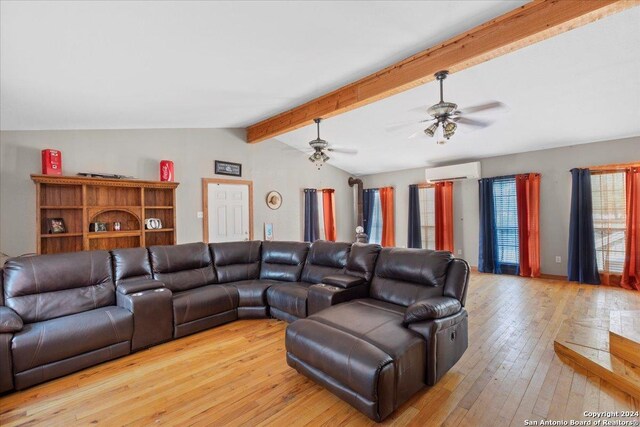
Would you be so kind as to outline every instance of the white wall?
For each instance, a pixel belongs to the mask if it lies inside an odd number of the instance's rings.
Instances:
[[[616,163],[626,163],[640,160],[640,136],[619,140],[601,142],[481,159],[482,177],[488,177],[530,172],[538,172],[542,174],[541,183],[541,210],[540,214],[541,244],[541,271],[547,274],[566,275],[567,265],[568,232],[570,209],[571,181],[569,170],[575,167],[585,167]],[[454,183],[454,249],[457,256],[464,258],[473,266],[477,266],[479,226],[478,217],[479,208],[478,185],[476,179]],[[392,186],[396,187],[396,245],[407,246],[408,205],[408,185],[424,182],[424,168],[420,168],[361,177],[366,188]],[[561,256],[562,263],[555,263],[555,256]]]
[[[29,175],[41,172],[40,151],[46,148],[62,150],[64,175],[74,175],[78,172],[100,172],[130,175],[143,179],[159,180],[159,159],[174,160],[176,179],[180,184],[177,191],[177,237],[179,243],[202,241],[202,220],[196,217],[197,211],[202,211],[201,177],[229,178],[213,174],[213,163],[215,159],[241,163],[243,167],[242,179],[254,180],[254,238],[263,239],[263,223],[268,222],[274,223],[274,235],[277,240],[303,240],[302,189],[328,187],[336,189],[336,216],[338,240],[352,241],[354,225],[353,192],[347,183],[348,173],[326,164],[319,172],[307,159],[305,155],[273,140],[251,145],[244,143],[244,131],[237,129],[159,129],[153,130],[11,131],[0,132],[0,251],[12,256],[35,251],[35,186]],[[278,190],[283,195],[283,204],[279,210],[270,210],[264,200],[270,190]]]

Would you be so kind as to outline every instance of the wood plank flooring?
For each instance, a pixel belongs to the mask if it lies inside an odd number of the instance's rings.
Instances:
[[[110,426],[131,425],[190,425],[203,426],[236,425],[258,426],[375,425],[372,421],[330,393],[289,368],[285,361],[284,339],[285,323],[274,320],[243,320],[175,341],[38,386],[0,398],[0,426],[35,425],[58,426],[98,424]],[[431,426],[524,426],[524,420],[584,419],[583,411],[640,411],[640,402],[568,361],[563,361],[553,351],[554,338],[564,319],[605,318],[613,310],[640,310],[640,293],[602,286],[577,285],[559,281],[488,275],[473,273],[467,304],[469,315],[469,347],[462,359],[436,386],[424,389],[386,420],[383,425]]]

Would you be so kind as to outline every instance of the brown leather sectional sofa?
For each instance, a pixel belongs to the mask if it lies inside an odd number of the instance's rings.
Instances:
[[[0,392],[23,389],[138,350],[242,318],[264,318],[272,316],[290,323],[285,334],[288,364],[326,387],[373,419],[381,420],[426,384],[432,385],[458,360],[467,347],[467,313],[463,309],[469,273],[468,264],[446,252],[384,248],[374,245],[323,242],[312,243],[247,241],[206,245],[202,243],[102,251],[97,251],[15,258],[6,261],[0,279]]]

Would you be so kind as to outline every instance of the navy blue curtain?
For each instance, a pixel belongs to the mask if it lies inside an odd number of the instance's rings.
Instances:
[[[373,214],[374,205],[375,189],[364,189],[363,192],[363,226],[365,230],[364,232],[369,236],[371,235],[371,221]]]
[[[419,189],[418,185],[409,185],[409,202],[408,225],[408,233],[407,248],[422,248],[421,227],[420,215],[419,194]]]
[[[313,242],[319,239],[319,229],[318,206],[317,189],[304,189],[304,217],[305,215],[304,224],[304,241],[309,242]]]
[[[478,271],[488,273],[496,273],[495,215],[494,214],[493,183],[493,178],[479,179],[479,226],[480,230],[479,241],[479,248]]]
[[[575,168],[571,170],[572,176],[572,189],[568,257],[568,280],[591,284],[600,284],[600,278],[597,267],[592,208],[591,177],[589,169],[579,169]]]

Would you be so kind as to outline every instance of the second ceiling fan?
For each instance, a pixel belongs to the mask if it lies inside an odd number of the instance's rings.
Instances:
[[[340,148],[336,147],[331,147],[327,141],[320,138],[320,124],[322,120],[321,118],[314,119],[317,129],[317,135],[316,139],[310,141],[309,144],[313,150],[308,160],[320,167],[331,158],[325,152],[332,152],[348,154],[357,154],[357,150]]]
[[[467,117],[468,115],[487,110],[504,108],[504,104],[498,101],[493,101],[483,104],[458,110],[458,105],[452,102],[448,102],[444,101],[443,88],[443,83],[450,72],[445,70],[435,73],[435,77],[440,86],[440,98],[439,102],[429,107],[426,111],[431,117],[417,122],[413,121],[399,125],[405,127],[412,124],[420,124],[432,122],[427,128],[417,131],[408,137],[413,138],[422,134],[433,137],[439,133],[443,138],[437,140],[438,144],[443,144],[453,136],[460,125],[481,128],[489,126],[490,122],[483,121]]]

